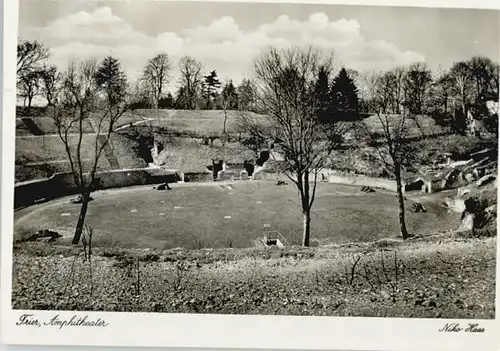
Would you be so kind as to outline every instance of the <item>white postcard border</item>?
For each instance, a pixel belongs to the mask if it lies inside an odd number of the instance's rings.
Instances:
[[[3,56],[2,67],[3,79],[2,114],[1,225],[1,310],[0,314],[2,342],[9,344],[30,345],[144,346],[156,346],[208,348],[311,349],[321,350],[334,349],[407,350],[467,350],[471,349],[490,350],[499,348],[498,332],[500,328],[498,320],[470,320],[327,317],[255,316],[223,315],[88,312],[36,311],[15,311],[11,309],[12,250],[14,170],[15,119],[10,117],[15,116],[15,50],[17,42],[18,0],[4,0],[3,25]],[[289,0],[288,3],[309,3],[363,5],[473,8],[500,9],[500,3],[496,0],[421,0],[417,2],[397,0],[315,1]],[[68,320],[72,315],[85,316],[90,320],[99,318],[109,324],[105,327],[66,327],[60,330],[56,328],[16,326],[19,317],[25,313],[33,313],[42,323],[56,315]],[[469,323],[476,323],[485,328],[485,333],[446,333],[438,332],[445,324],[457,322],[464,328]],[[496,306],[500,300],[500,290],[497,283]],[[497,259],[497,281],[500,276]],[[286,2],[265,0],[264,2]]]

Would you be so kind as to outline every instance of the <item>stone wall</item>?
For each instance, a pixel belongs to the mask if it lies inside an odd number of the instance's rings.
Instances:
[[[387,190],[397,192],[397,186],[396,181],[387,179],[378,178],[374,178],[360,175],[340,174],[332,172],[328,176],[328,182],[330,183],[351,185],[362,186],[369,186],[375,188],[379,188]],[[404,189],[404,183],[403,185],[403,191]]]
[[[43,199],[47,200],[77,194],[77,189],[71,173],[58,173],[49,178],[40,180],[19,183],[15,185],[14,196],[14,208],[18,208],[31,205],[38,201]],[[167,182],[176,182],[182,179],[176,171],[169,171],[145,169],[131,169],[129,170],[120,170],[101,172],[96,175],[96,188],[99,190],[160,183]]]
[[[213,176],[211,172],[184,172],[182,176],[184,182],[202,182],[213,181]]]
[[[397,188],[396,182],[393,180],[353,174],[345,174],[329,169],[323,169],[318,172],[317,179],[318,182],[326,181],[330,183],[351,185],[360,186],[367,186],[384,189],[396,192]],[[283,173],[278,177],[278,173],[262,170],[264,171],[259,172],[254,175],[254,179],[265,180],[275,180],[278,178],[284,180],[288,179]],[[310,180],[314,181],[314,175],[310,175]],[[404,192],[405,184],[402,184]]]

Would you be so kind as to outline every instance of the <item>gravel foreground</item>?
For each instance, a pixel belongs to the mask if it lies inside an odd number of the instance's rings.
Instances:
[[[456,318],[491,319],[495,318],[495,292],[496,238],[478,238],[438,237],[403,242],[394,239],[382,240],[369,244],[353,244],[334,247],[267,249],[171,250],[130,250],[95,248],[91,260],[86,262],[81,248],[55,245],[47,243],[29,243],[17,244],[14,249],[12,299],[13,309],[195,313],[346,316],[424,318]]]

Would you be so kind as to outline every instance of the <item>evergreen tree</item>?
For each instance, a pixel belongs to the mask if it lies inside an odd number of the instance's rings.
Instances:
[[[127,79],[118,59],[111,56],[104,58],[97,70],[95,74],[95,80],[98,86],[103,90],[110,105],[114,105],[118,102],[123,100],[125,96],[127,87]]]
[[[214,70],[210,72],[210,74],[204,77],[204,82],[203,87],[204,95],[203,93],[206,103],[206,109],[210,109],[212,101],[216,98],[217,94],[217,90],[220,86],[221,84],[219,80],[218,79],[217,74],[215,70]]]
[[[336,120],[353,120],[357,118],[359,110],[358,90],[352,78],[348,74],[345,68],[342,68],[333,81],[330,91],[330,97],[334,116]]]
[[[164,109],[170,109],[174,108],[174,99],[171,93],[169,92],[166,97],[161,97],[159,101],[159,108]]]
[[[318,117],[321,122],[326,123],[331,122],[333,117],[332,104],[329,89],[329,72],[324,68],[320,68],[317,79],[315,87],[315,98],[317,102],[317,109]]]
[[[256,100],[256,89],[254,84],[251,80],[247,79],[243,79],[240,85],[237,90],[238,90],[238,95],[239,99],[238,104],[239,108],[244,111],[250,111],[254,109]]]
[[[238,108],[238,95],[232,81],[229,81],[229,83],[225,84],[221,94],[222,102],[224,108],[230,110],[237,110]]]

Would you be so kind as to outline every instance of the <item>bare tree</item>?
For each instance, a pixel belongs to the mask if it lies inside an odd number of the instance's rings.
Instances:
[[[162,97],[165,85],[168,83],[171,66],[170,59],[166,53],[160,53],[148,61],[144,69],[142,78],[148,88],[147,89],[151,96],[156,112],[156,117],[159,123],[160,122],[159,107],[159,102]],[[149,122],[150,131],[153,136],[153,143],[156,150],[158,146],[158,138],[154,130],[153,125]]]
[[[258,102],[260,109],[267,114],[267,122],[271,127],[258,129],[256,134],[265,136],[266,140],[272,141],[274,151],[283,157],[282,168],[283,173],[294,183],[297,189],[303,216],[303,230],[302,245],[309,246],[310,241],[311,209],[315,200],[318,172],[326,166],[330,155],[339,142],[338,125],[332,122],[327,125],[323,124],[318,116],[321,105],[316,93],[316,85],[320,70],[332,71],[332,57],[326,57],[312,48],[305,50],[294,48],[282,50],[272,48],[256,59],[254,67],[258,90]]]
[[[455,116],[455,123],[460,131],[464,132],[466,128],[466,124],[465,120],[468,114],[469,109],[473,102],[473,92],[474,90],[471,72],[468,62],[459,62],[454,64],[450,70],[450,74],[453,79],[453,91],[456,101],[458,100],[460,107],[460,116]]]
[[[269,120],[265,119],[266,118],[246,111],[240,111],[237,115],[235,123],[235,130],[241,134],[239,140],[242,145],[253,152],[257,160],[258,159],[262,150],[268,146],[270,142],[269,137],[272,133],[272,126]]]
[[[499,89],[499,65],[495,63],[489,58],[481,56],[476,56],[468,60],[475,92],[475,102],[478,104],[485,103],[486,100],[493,99],[498,99]]]
[[[405,102],[405,79],[407,72],[404,67],[397,67],[391,71],[393,79],[393,98],[392,96],[393,113],[398,114],[402,112],[402,109]]]
[[[396,85],[396,81],[395,77],[393,73],[389,71],[382,75],[376,84],[378,105],[382,113],[388,113],[390,108],[394,103],[394,98]]]
[[[50,66],[44,66],[40,72],[41,83],[42,91],[47,102],[48,106],[52,106],[53,104],[59,88],[59,84],[61,79],[61,76],[55,64]]]
[[[413,157],[413,151],[408,141],[412,119],[403,108],[401,115],[391,115],[385,112],[386,108],[386,82],[383,75],[375,72],[369,80],[371,83],[368,90],[370,99],[372,106],[372,110],[376,113],[377,119],[380,124],[380,128],[375,128],[364,121],[360,122],[358,125],[363,135],[367,136],[372,143],[376,147],[380,161],[383,163],[384,167],[392,172],[396,180],[399,210],[399,215],[400,233],[404,240],[411,236],[406,228],[404,198],[402,179],[402,169]]]
[[[430,71],[425,63],[418,62],[410,65],[404,76],[405,107],[408,108],[410,113],[415,114],[421,114],[425,112],[426,105],[428,101],[429,91],[432,81],[432,76]]]
[[[223,143],[225,144],[227,137],[227,130],[228,110],[236,110],[238,107],[238,96],[236,92],[236,89],[233,84],[231,80],[225,84],[219,98],[220,102],[220,106],[222,107],[224,115],[223,127],[222,131],[223,135]]]
[[[359,74],[359,85],[358,90],[361,99],[368,102],[369,107],[374,106],[369,101],[373,95],[373,91],[377,89],[379,82],[384,72],[377,72],[373,71],[373,72],[366,71]]]
[[[437,73],[433,86],[433,96],[436,103],[439,109],[446,113],[448,112],[453,93],[452,91],[454,82],[452,76],[447,71],[440,69]]]
[[[18,78],[18,84],[17,84],[19,91],[19,96],[24,99],[24,106],[28,108],[28,111],[31,107],[33,98],[40,94],[41,82],[41,71],[37,70],[33,70],[31,71],[24,71]],[[27,105],[25,104],[27,100]]]
[[[48,49],[43,43],[36,41],[19,40],[17,47],[17,73],[18,77],[24,76],[27,72],[35,70],[39,68],[42,62],[46,60],[50,55],[49,47]]]
[[[73,244],[78,244],[82,234],[91,193],[95,188],[99,161],[104,150],[108,145],[115,124],[127,109],[125,90],[126,85],[121,72],[119,80],[112,74],[108,75],[108,80],[112,81],[113,91],[112,95],[106,88],[112,84],[105,85],[103,81],[98,79],[98,73],[106,69],[105,63],[98,66],[96,60],[87,60],[79,63],[71,62],[63,77],[60,98],[54,109],[54,121],[57,127],[58,134],[64,145],[70,165],[72,178],[78,190],[82,204],[73,239]],[[92,134],[86,134],[85,130],[88,123],[95,128],[95,137],[91,138]],[[114,84],[118,82],[119,86]]]
[[[155,108],[158,109],[159,100],[162,96],[165,86],[169,80],[169,76],[171,68],[171,63],[169,58],[166,53],[160,53],[148,61],[144,68],[143,75],[143,79],[149,87],[151,92]]]
[[[202,64],[197,61],[193,58],[189,56],[184,56],[186,57],[181,58],[179,65],[181,74],[180,81],[181,85],[184,89],[184,94],[188,100],[189,108],[194,110],[196,107],[196,102],[199,94],[202,81],[203,78],[201,74]]]

